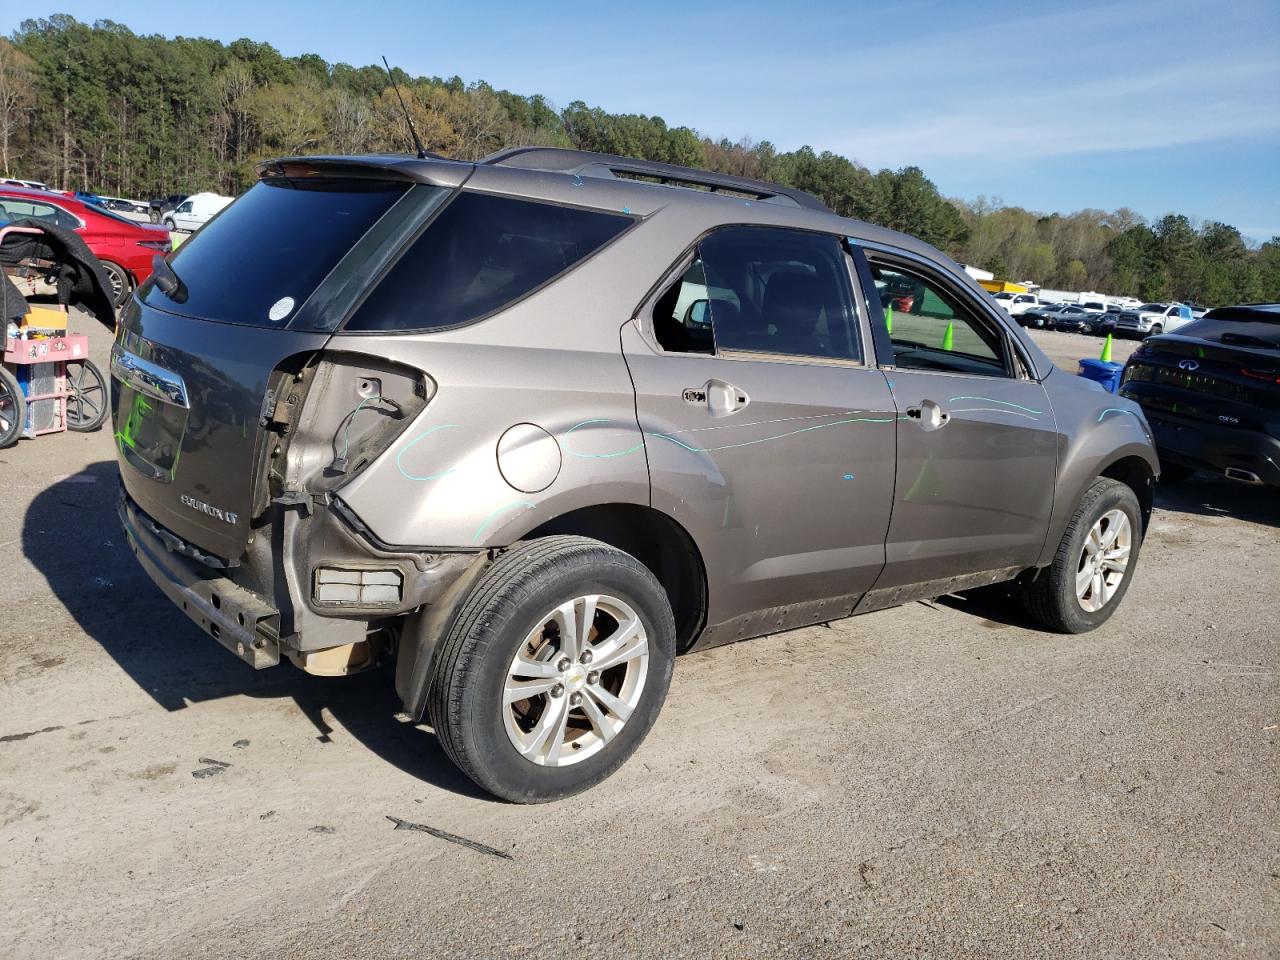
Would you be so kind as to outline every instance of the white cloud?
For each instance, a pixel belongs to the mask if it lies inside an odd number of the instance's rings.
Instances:
[[[1280,88],[1280,61],[1256,61],[1216,66],[1211,70],[1164,67],[1154,71],[1064,84],[1050,91],[1028,91],[1003,98],[997,110],[988,102],[967,98],[961,93],[941,97],[928,111],[898,117],[898,122],[836,136],[830,146],[873,166],[896,166],[906,163],[926,164],[935,159],[981,159],[1010,162],[1067,155],[1153,149],[1280,132],[1280,107],[1268,92]]]

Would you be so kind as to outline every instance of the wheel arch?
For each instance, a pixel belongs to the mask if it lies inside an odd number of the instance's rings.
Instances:
[[[1144,534],[1149,525],[1153,505],[1156,474],[1149,463],[1144,457],[1134,454],[1118,457],[1098,471],[1098,476],[1116,480],[1128,486],[1134,491],[1141,508]]]
[[[624,503],[610,503],[579,508],[560,515],[534,528],[520,539],[527,540],[554,535],[578,535],[598,540],[632,555],[651,571],[667,593],[677,628],[677,651],[683,652],[691,646],[705,625],[708,595],[707,575],[703,558],[694,539],[684,527],[668,515],[649,506]]]
[[[611,503],[575,508],[548,520],[524,533],[518,543],[559,535],[587,536],[629,553],[647,567],[659,581],[670,600],[676,625],[677,653],[689,650],[705,627],[708,597],[707,576],[703,558],[692,536],[675,519],[645,504]],[[474,560],[433,606],[410,615],[401,626],[395,684],[406,711],[416,719],[423,717],[438,645],[472,588],[498,555],[495,549],[476,554]]]

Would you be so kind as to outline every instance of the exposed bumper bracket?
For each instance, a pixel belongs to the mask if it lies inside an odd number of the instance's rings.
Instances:
[[[255,669],[273,666],[280,662],[279,612],[260,596],[197,562],[170,550],[151,528],[152,524],[122,492],[118,510],[130,546],[142,567],[166,596],[208,634]]]

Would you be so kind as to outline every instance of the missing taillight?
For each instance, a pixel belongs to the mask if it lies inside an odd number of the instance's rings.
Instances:
[[[322,353],[300,389],[287,391],[276,404],[288,408],[287,424],[282,430],[284,450],[272,459],[273,496],[293,490],[317,494],[334,489],[356,475],[385,451],[429,402],[436,386],[423,372],[374,357],[346,352]]]

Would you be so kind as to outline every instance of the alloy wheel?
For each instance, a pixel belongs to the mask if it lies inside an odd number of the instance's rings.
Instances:
[[[109,286],[113,306],[118,307],[122,305],[129,291],[129,283],[127,277],[119,267],[112,263],[104,262],[102,264]]]
[[[1075,585],[1078,602],[1086,612],[1095,612],[1104,608],[1118,590],[1126,574],[1133,540],[1133,529],[1127,514],[1120,510],[1114,509],[1105,513],[1092,527],[1086,539],[1078,562]]]
[[[530,762],[543,766],[560,767],[579,762],[599,752],[621,732],[643,694],[648,669],[649,638],[637,613],[621,599],[605,595],[586,595],[561,604],[542,618],[522,642],[506,673],[502,705],[505,729],[514,748]]]

